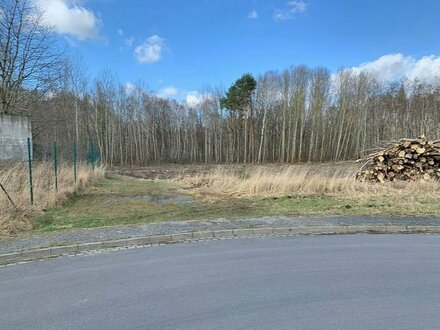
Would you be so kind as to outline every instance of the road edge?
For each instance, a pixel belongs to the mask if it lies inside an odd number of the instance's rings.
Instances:
[[[156,235],[87,243],[34,249],[4,254],[0,254],[0,265],[44,259],[76,254],[89,251],[105,249],[162,244],[181,243],[187,241],[240,237],[245,236],[286,235],[329,235],[352,234],[366,233],[375,234],[401,234],[440,233],[440,226],[389,225],[361,225],[357,226],[347,225],[332,225],[328,226],[279,227],[242,228],[238,229],[215,230],[187,232],[164,235]]]

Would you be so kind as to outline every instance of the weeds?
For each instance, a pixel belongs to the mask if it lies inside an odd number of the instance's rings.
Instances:
[[[58,191],[55,192],[54,185],[53,164],[49,162],[36,163],[33,169],[33,178],[34,206],[30,205],[28,166],[22,163],[9,164],[0,168],[0,182],[11,199],[9,199],[4,191],[0,191],[0,235],[7,236],[13,235],[19,232],[32,228],[32,224],[30,218],[34,215],[42,212],[47,209],[63,203],[80,190],[84,188],[89,181],[95,178],[103,177],[104,173],[104,169],[99,167],[93,171],[91,167],[84,163],[78,164],[77,173],[77,183],[74,182],[73,169],[71,165],[66,163],[59,165],[58,180]]]

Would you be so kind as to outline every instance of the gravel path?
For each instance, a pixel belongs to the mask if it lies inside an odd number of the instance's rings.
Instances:
[[[308,216],[291,218],[287,217],[268,217],[244,219],[221,219],[201,221],[177,221],[145,224],[121,227],[109,227],[73,230],[48,233],[42,233],[35,235],[5,240],[0,240],[0,254],[4,254],[14,252],[44,247],[75,244],[146,236],[151,235],[172,234],[195,231],[266,227],[324,226],[327,225],[394,225],[440,225],[440,218],[434,217],[379,217],[357,216],[337,216],[315,217]]]

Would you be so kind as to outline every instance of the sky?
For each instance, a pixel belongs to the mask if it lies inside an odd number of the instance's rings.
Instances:
[[[127,86],[142,81],[150,89],[161,96],[182,100],[194,97],[197,91],[209,85],[227,87],[243,74],[249,72],[256,76],[270,70],[283,70],[293,65],[305,64],[311,67],[324,66],[334,73],[344,67],[375,72],[384,80],[398,79],[403,75],[429,82],[440,79],[440,0],[434,0],[258,0],[32,0],[43,11],[45,23],[54,27],[62,46],[81,56],[90,76],[95,77],[104,70],[112,70]]]

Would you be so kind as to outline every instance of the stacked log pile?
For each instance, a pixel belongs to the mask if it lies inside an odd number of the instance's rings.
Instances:
[[[416,139],[402,139],[377,152],[373,153],[358,161],[363,163],[363,165],[356,175],[356,179],[362,182],[370,181],[371,182],[380,182],[400,180],[410,181],[423,180],[440,180],[440,140],[429,140],[424,135]]]

